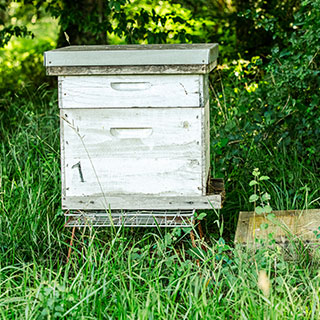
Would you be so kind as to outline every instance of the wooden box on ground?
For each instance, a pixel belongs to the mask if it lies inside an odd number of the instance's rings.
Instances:
[[[278,211],[274,211],[272,215],[268,216],[258,215],[253,212],[240,212],[235,238],[235,243],[252,245],[257,240],[263,239],[268,241],[270,233],[273,239],[278,243],[283,243],[298,239],[307,242],[320,242],[317,238],[317,234],[320,234],[320,209],[314,209],[310,210],[300,210]],[[266,224],[268,225],[265,230]]]
[[[210,133],[208,79],[208,73],[215,67],[218,54],[218,44],[199,44],[195,45],[142,45],[120,46],[73,46],[45,52],[45,64],[48,75],[57,75],[61,121],[62,197],[62,208],[68,210],[87,210],[124,209],[128,210],[207,209],[221,207],[221,191],[209,190],[209,185],[215,183],[210,176]]]

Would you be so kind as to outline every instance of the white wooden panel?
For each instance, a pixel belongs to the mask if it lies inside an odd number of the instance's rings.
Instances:
[[[204,196],[172,196],[164,197],[162,196],[131,194],[132,195],[114,194],[113,195],[99,196],[77,197],[67,197],[62,199],[62,209],[73,210],[79,209],[80,210],[101,210],[116,209],[139,210],[176,209],[174,210],[195,209],[210,209],[214,208],[219,209],[222,207],[221,196],[215,194]]]
[[[65,76],[59,77],[60,103],[60,108],[114,108],[118,107],[122,108],[141,107],[197,107],[201,105],[199,92],[200,88],[199,79],[200,75],[149,75],[131,76]]]
[[[204,158],[203,162],[205,166],[205,169],[203,170],[204,178],[203,180],[205,184],[205,185],[203,189],[204,192],[206,185],[207,187],[207,182],[210,175],[211,158],[210,157],[210,105],[208,100],[204,109],[204,139],[203,143],[204,147]]]
[[[62,110],[64,139],[63,153],[65,168],[64,181],[66,197],[75,196],[126,194],[149,194],[163,196],[202,195],[201,138],[201,108],[184,108],[152,109],[140,108],[138,109],[70,109]]]
[[[209,100],[208,77],[208,75],[200,75],[200,98],[204,107],[202,108],[201,117],[202,137],[201,141],[202,151],[202,162],[201,160],[202,168],[202,185],[203,195],[206,195],[207,189],[206,191],[208,179],[210,172],[210,123],[209,106],[210,108]]]

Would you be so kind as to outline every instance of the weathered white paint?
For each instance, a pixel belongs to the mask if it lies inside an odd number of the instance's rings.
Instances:
[[[45,52],[44,57],[44,65],[48,67],[51,66],[90,66],[111,65],[115,66],[124,65],[173,65],[196,64],[209,64],[217,59],[218,53],[218,44],[167,44],[165,45],[136,45],[100,46],[70,46]]]
[[[45,62],[48,74],[59,74],[59,102],[61,117],[62,209],[97,210],[110,209],[207,209],[221,207],[221,195],[208,195],[207,184],[210,166],[210,126],[208,80],[207,74],[215,67],[218,53],[218,46],[214,44],[194,45],[112,46],[83,46],[69,47],[51,51],[45,54]]]
[[[207,191],[207,185],[209,173],[210,162],[210,158],[209,147],[210,149],[208,138],[209,140],[208,133],[206,132],[208,125],[207,119],[209,110],[209,103],[208,101],[205,107],[206,108],[201,108],[201,164],[202,170],[201,168],[202,176],[202,195],[206,195]]]
[[[64,76],[59,77],[60,103],[60,108],[117,108],[154,107],[196,107],[203,106],[203,95],[201,98],[200,91],[204,88],[200,84],[200,75],[142,75],[140,76]]]
[[[203,187],[202,156],[203,136],[201,123],[203,108],[138,108],[136,109],[67,109],[61,110],[61,116],[65,119],[62,123],[63,138],[62,153],[64,159],[64,166],[63,185],[65,189],[63,193],[66,197],[79,196],[92,196],[104,194],[108,196],[115,194],[121,194],[126,195],[135,194],[161,196],[201,196]],[[81,168],[81,175],[79,169],[79,163]]]
[[[177,210],[194,209],[210,209],[214,208],[219,209],[222,207],[220,195],[194,196],[176,196],[176,195],[165,197],[161,196],[134,194],[127,195],[121,194],[112,194],[114,195],[98,196],[89,196],[67,197],[62,199],[62,209],[66,209],[95,210],[119,209],[136,210],[150,210],[173,209]]]
[[[210,146],[210,117],[209,100],[205,108],[205,117],[204,136],[204,145],[205,151],[204,155],[205,169],[205,178],[207,182],[210,175],[211,159]]]

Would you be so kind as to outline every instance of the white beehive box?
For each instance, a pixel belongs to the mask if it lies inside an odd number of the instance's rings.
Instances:
[[[164,210],[221,208],[221,195],[209,193],[210,177],[210,157],[208,73],[215,67],[218,54],[218,44],[195,44],[191,45],[72,46],[45,52],[45,63],[47,75],[58,75],[59,104],[61,117],[62,198],[62,208],[68,210],[103,210],[107,209],[144,210],[159,209]]]

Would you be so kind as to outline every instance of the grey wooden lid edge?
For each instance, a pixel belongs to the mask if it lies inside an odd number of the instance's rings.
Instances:
[[[212,44],[211,48],[199,49],[186,49],[182,50],[176,49],[170,49],[162,50],[158,49],[150,51],[146,50],[138,51],[140,50],[96,51],[66,51],[52,50],[44,53],[44,64],[46,67],[55,66],[95,66],[132,65],[164,65],[168,64],[172,65],[187,64],[208,64],[217,59],[218,53],[218,44]]]

